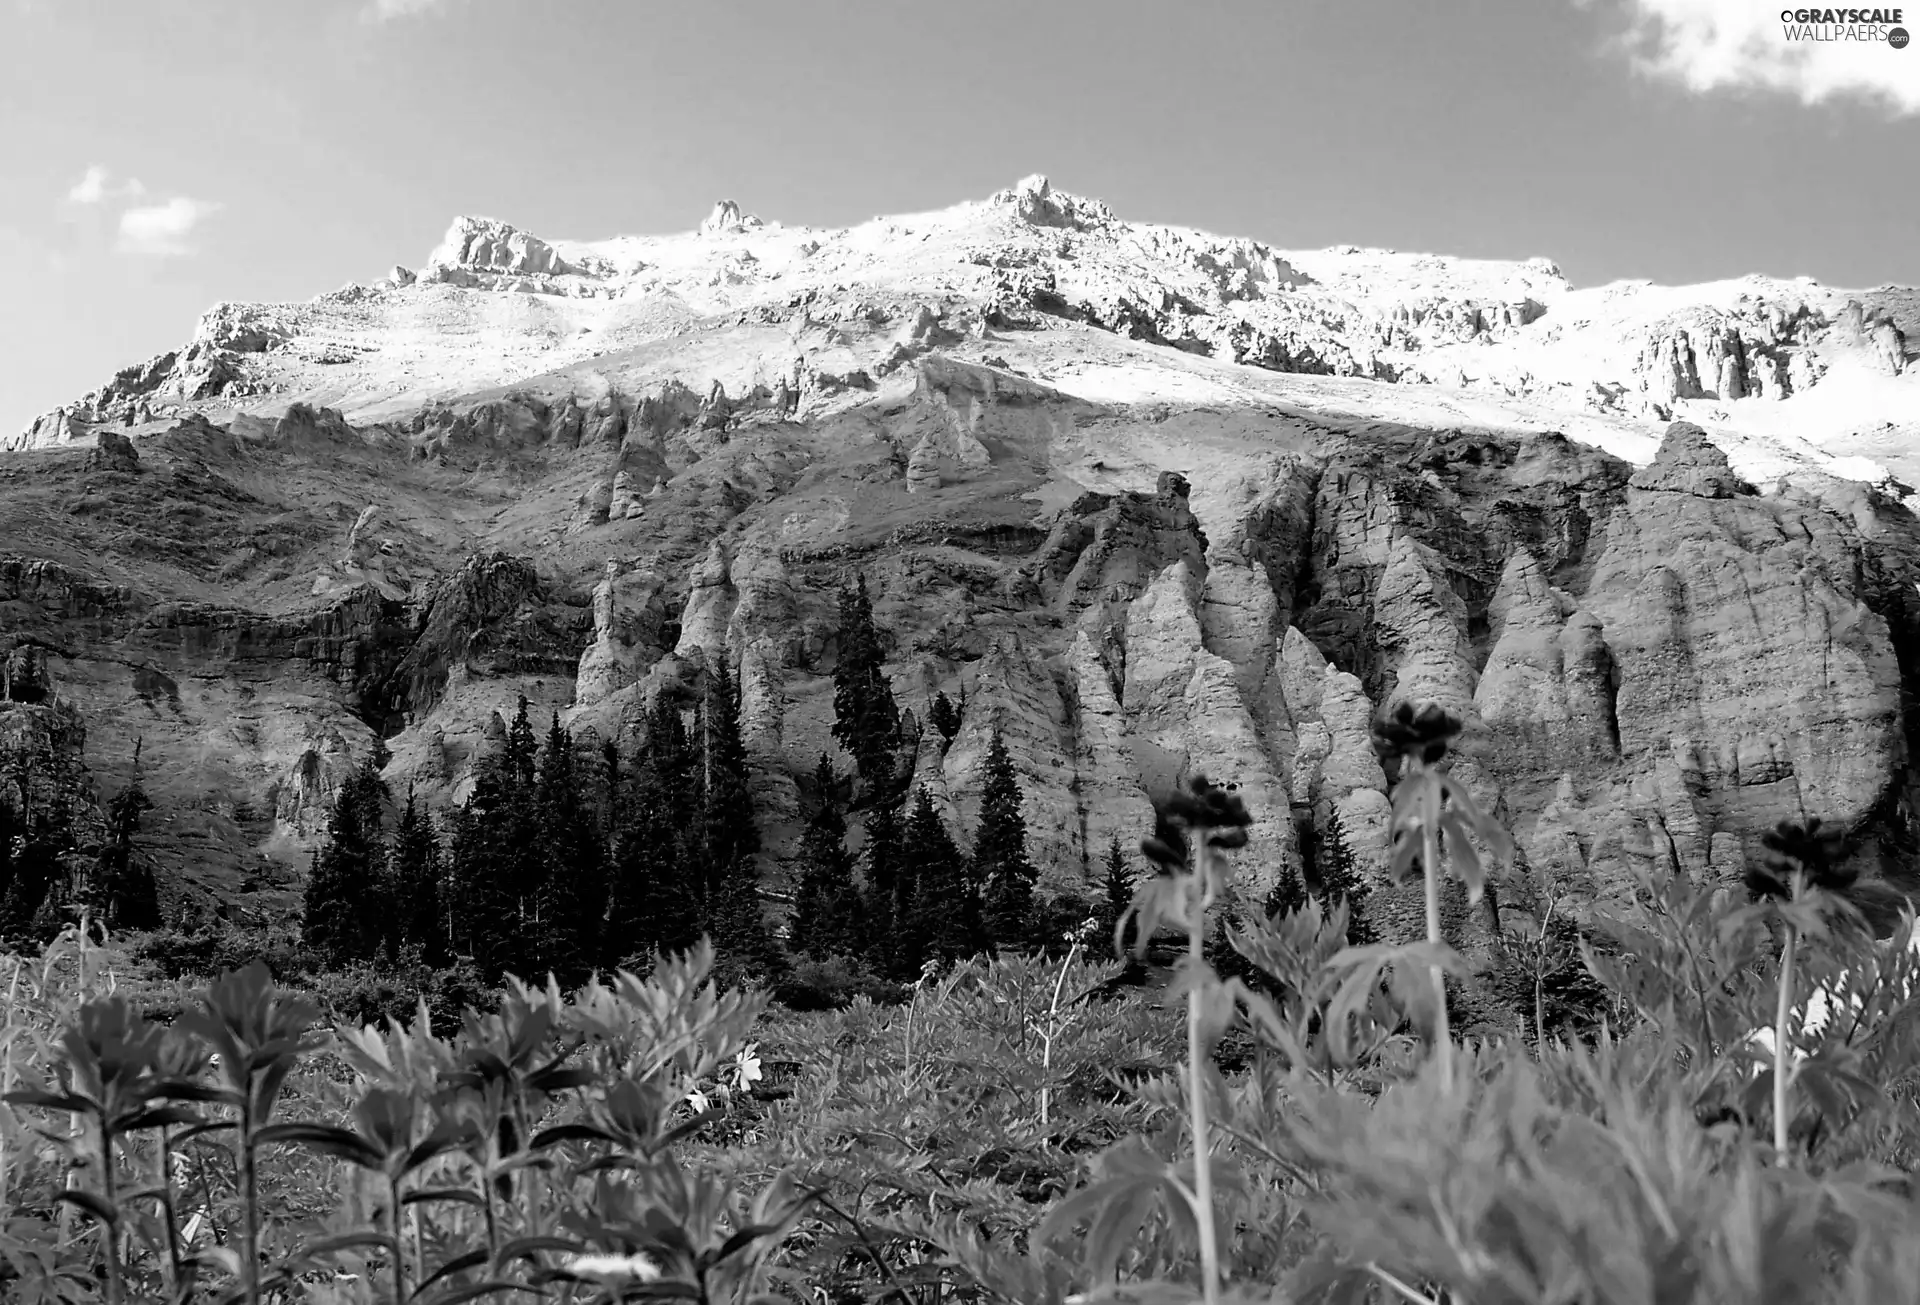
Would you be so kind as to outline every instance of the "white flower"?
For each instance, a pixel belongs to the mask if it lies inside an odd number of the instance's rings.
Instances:
[[[640,1254],[626,1256],[610,1255],[575,1255],[565,1262],[565,1268],[576,1275],[606,1280],[652,1282],[661,1278],[661,1269],[650,1257]]]
[[[1828,984],[1816,985],[1807,995],[1800,1023],[1800,1037],[1809,1042],[1820,1038],[1832,1017],[1835,993]],[[1775,1030],[1771,1027],[1763,1027],[1750,1033],[1747,1040],[1770,1058],[1775,1053]],[[1846,1001],[1850,1013],[1858,1016],[1861,1006],[1861,997],[1854,993]],[[1909,950],[1920,955],[1920,928],[1916,930],[1909,943]],[[1799,1046],[1793,1046],[1790,1054],[1796,1066],[1807,1053]],[[1839,981],[1845,981],[1849,976],[1843,972]],[[1757,1074],[1761,1070],[1756,1065],[1752,1071]],[[1886,945],[1882,943],[1877,945],[1884,951]]]
[[[757,1054],[757,1043],[749,1043],[736,1056],[731,1068],[736,1088],[744,1092],[749,1085],[762,1079],[763,1075],[761,1061]]]
[[[708,1094],[700,1088],[696,1088],[687,1093],[686,1102],[698,1113],[702,1113],[710,1108],[711,1100]]]

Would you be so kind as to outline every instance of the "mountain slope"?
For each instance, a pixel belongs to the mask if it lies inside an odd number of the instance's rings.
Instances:
[[[143,740],[167,892],[281,910],[335,783],[381,734],[394,752],[389,777],[441,805],[463,797],[477,759],[519,693],[597,739],[627,739],[659,693],[695,692],[714,656],[738,660],[775,900],[831,714],[834,588],[862,570],[874,590],[897,693],[918,716],[936,689],[969,701],[959,736],[909,739],[917,776],[969,834],[989,735],[1007,734],[1048,887],[1070,891],[1110,837],[1136,837],[1151,787],[1188,768],[1238,779],[1269,854],[1241,867],[1257,883],[1339,809],[1366,865],[1383,867],[1386,781],[1365,742],[1368,715],[1395,696],[1439,697],[1472,722],[1459,769],[1518,830],[1526,855],[1508,895],[1619,893],[1635,865],[1728,877],[1772,820],[1816,813],[1859,832],[1871,868],[1896,877],[1912,866],[1920,537],[1900,497],[1920,389],[1905,343],[1920,333],[1912,291],[1843,292],[1762,278],[1708,287],[1572,289],[1554,268],[1350,250],[1301,252],[1129,222],[1034,179],[981,203],[828,233],[763,225],[725,204],[693,235],[552,244],[484,219],[460,219],[423,270],[296,305],[220,305],[191,342],[33,425],[0,472],[0,630],[43,654],[55,691],[85,716],[87,761],[110,790]]]

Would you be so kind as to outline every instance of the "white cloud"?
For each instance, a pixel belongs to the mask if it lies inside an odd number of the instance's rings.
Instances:
[[[1920,114],[1920,48],[1910,39],[1905,49],[1895,49],[1883,40],[1789,40],[1781,11],[1808,7],[1803,0],[1785,4],[1763,0],[1604,0],[1621,11],[1628,22],[1622,44],[1635,65],[1644,73],[1676,82],[1699,94],[1722,89],[1758,88],[1792,94],[1808,105],[1840,97],[1866,98],[1902,114]],[[1909,32],[1920,31],[1920,22],[1907,24]]]
[[[200,222],[221,208],[219,204],[178,196],[160,204],[130,208],[120,215],[116,248],[121,253],[154,257],[177,257],[194,253],[190,237]]]
[[[361,14],[364,22],[379,23],[424,15],[450,7],[457,0],[370,0]]]
[[[99,204],[115,198],[136,198],[145,194],[145,187],[136,179],[129,178],[118,184],[114,183],[109,170],[99,164],[89,166],[81,179],[69,190],[67,198],[72,203],[87,205]]]

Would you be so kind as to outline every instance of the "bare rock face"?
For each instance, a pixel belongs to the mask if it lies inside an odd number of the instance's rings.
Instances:
[[[1669,426],[1653,463],[1635,474],[1630,483],[1634,489],[1690,494],[1706,498],[1728,498],[1756,493],[1755,488],[1734,474],[1723,451],[1711,441],[1699,426],[1685,422],[1674,422]]]
[[[124,435],[111,430],[102,430],[97,433],[97,446],[88,456],[86,466],[90,471],[114,471],[132,473],[140,470],[140,460],[131,440]]]
[[[1389,705],[1401,702],[1436,702],[1460,717],[1470,713],[1476,678],[1467,634],[1468,616],[1466,607],[1449,582],[1444,564],[1435,552],[1406,534],[1399,534],[1389,544],[1388,561],[1372,600],[1379,641],[1393,670],[1394,684],[1386,696]]]
[[[1142,784],[1127,740],[1127,722],[1109,675],[1087,631],[1077,631],[1068,658],[1074,715],[1075,750],[1073,763],[1078,799],[1077,821],[1081,830],[1080,841],[1091,864],[1100,866],[1114,841],[1129,855],[1141,832],[1153,826],[1152,804]]]
[[[1043,545],[1027,567],[1042,596],[1060,617],[1090,634],[1097,654],[1118,673],[1124,665],[1123,633],[1128,605],[1146,591],[1155,578],[1175,563],[1185,563],[1188,575],[1204,575],[1206,539],[1191,508],[1187,480],[1174,473],[1162,473],[1152,495],[1080,495],[1057,520]]]
[[[681,622],[681,636],[673,651],[677,657],[687,658],[696,653],[712,665],[727,643],[728,624],[740,595],[731,580],[729,550],[724,539],[716,537],[690,575],[687,599]]]
[[[340,791],[359,765],[346,740],[338,731],[328,731],[318,737],[309,739],[297,758],[273,789],[274,817],[279,825],[295,836],[312,837],[324,830]]]
[[[1563,773],[1607,767],[1618,755],[1611,676],[1612,665],[1600,621],[1588,613],[1572,609],[1572,598],[1552,586],[1538,560],[1521,548],[1509,560],[1489,608],[1492,646],[1473,702],[1478,715],[1499,742],[1485,762],[1510,782],[1553,781]]]
[[[1048,891],[1088,892],[1088,852],[1071,783],[1075,772],[1068,746],[1067,710],[1048,668],[1010,635],[996,637],[977,666],[961,730],[947,748],[940,767],[962,839],[970,840],[977,829],[986,758],[994,731],[1001,732],[1022,791],[1029,852]]]
[[[1773,795],[1843,823],[1859,822],[1887,794],[1887,779],[1905,748],[1900,721],[1900,671],[1886,619],[1864,603],[1856,580],[1856,545],[1841,522],[1796,507],[1753,497],[1723,499],[1639,488],[1609,524],[1607,548],[1597,564],[1587,601],[1600,621],[1619,674],[1617,709],[1621,753],[1625,758],[1670,756],[1676,743],[1690,750],[1732,832],[1757,836],[1765,822],[1740,793],[1757,785],[1782,790]]]
[[[92,872],[107,832],[86,761],[86,729],[79,710],[55,700],[42,679],[35,682],[31,693],[24,677],[10,680],[8,696],[0,697],[0,805],[9,817],[16,838],[14,874],[38,878],[33,888],[43,919],[62,923],[61,906],[87,900],[93,892]],[[9,885],[16,898],[23,896],[24,884]]]
[[[598,703],[637,681],[659,651],[658,642],[665,616],[660,585],[648,574],[622,573],[617,561],[608,559],[600,582],[593,591],[594,640],[581,657],[575,680],[575,704],[584,707]]]
[[[1296,856],[1288,791],[1263,751],[1250,714],[1240,699],[1231,664],[1204,649],[1197,612],[1199,581],[1182,561],[1165,569],[1130,607],[1126,625],[1126,676],[1122,700],[1138,768],[1153,789],[1171,787],[1184,774],[1230,777],[1255,819],[1252,834],[1269,853],[1259,865],[1250,867],[1246,887],[1258,901],[1271,886],[1274,869],[1281,859]]]

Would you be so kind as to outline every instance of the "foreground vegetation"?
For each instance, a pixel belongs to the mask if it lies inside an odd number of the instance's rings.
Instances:
[[[898,1003],[805,1013],[771,1007],[765,990],[718,987],[707,943],[569,991],[516,984],[457,1022],[421,1004],[411,1020],[324,1028],[317,1004],[253,964],[202,988],[128,979],[124,956],[77,928],[7,967],[0,1287],[15,1302],[535,1300],[1065,1302],[1894,1302],[1920,1299],[1915,1189],[1917,1005],[1911,917],[1880,943],[1863,926],[1839,845],[1819,828],[1782,827],[1739,901],[1678,879],[1642,883],[1641,907],[1581,958],[1610,1015],[1588,1037],[1456,1039],[1442,998],[1463,963],[1437,934],[1440,880],[1451,873],[1475,893],[1505,838],[1439,768],[1454,724],[1433,711],[1383,721],[1378,744],[1397,766],[1395,868],[1428,883],[1431,936],[1413,945],[1349,945],[1345,903],[1242,912],[1223,954],[1207,945],[1249,818],[1236,796],[1200,781],[1161,800],[1144,852],[1156,864],[1114,937],[1177,937],[1186,949],[1161,993],[1115,985],[1109,938],[1077,933],[1055,949],[928,964]]]

